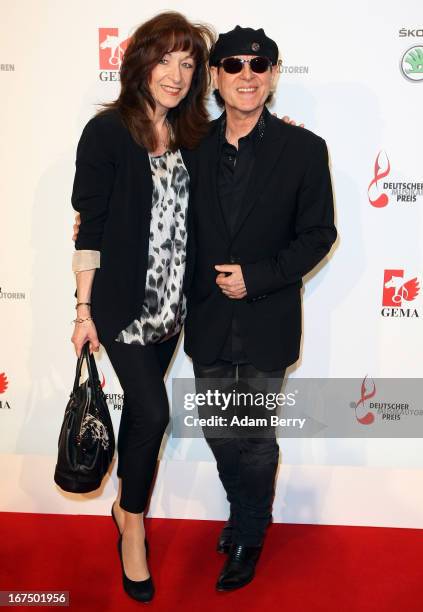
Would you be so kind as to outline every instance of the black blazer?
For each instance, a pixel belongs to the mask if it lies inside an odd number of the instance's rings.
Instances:
[[[80,213],[81,223],[75,249],[99,250],[101,254],[100,268],[96,270],[92,288],[91,309],[100,342],[114,340],[118,333],[140,314],[144,296],[147,267],[152,199],[152,175],[146,149],[136,144],[117,112],[113,110],[91,119],[84,128],[77,148],[76,167],[72,197],[72,207]],[[185,150],[181,152],[190,177],[194,174],[193,153]],[[185,277],[185,288],[190,284],[190,258]],[[188,213],[188,242],[192,233],[190,229],[191,217]]]
[[[226,228],[217,192],[218,138],[221,118],[213,122],[209,135],[204,139],[197,153],[197,185],[191,206],[193,216],[195,243],[195,268],[189,294],[187,319],[185,325],[185,350],[198,363],[209,364],[218,359],[231,324],[232,312],[236,311],[247,356],[253,365],[262,370],[272,370],[288,366],[298,359],[301,336],[301,295],[302,279],[328,252],[337,235],[334,223],[333,201],[327,151],[325,141],[306,129],[289,125],[274,117],[266,110],[267,124],[247,190],[242,212],[238,218],[236,228],[231,238]],[[217,286],[214,264],[239,263],[242,268],[248,297],[236,301],[226,297]]]

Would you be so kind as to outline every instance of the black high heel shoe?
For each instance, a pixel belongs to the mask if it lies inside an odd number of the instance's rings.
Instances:
[[[123,563],[122,550],[122,535],[120,535],[118,541],[118,549],[120,561],[121,562],[123,586],[126,593],[132,598],[138,601],[146,603],[152,600],[155,591],[153,582],[151,577],[141,581],[133,581],[126,576]]]
[[[120,536],[122,535],[122,532],[120,530],[119,525],[115,516],[114,511],[114,504],[113,502],[111,509],[111,515],[115,524],[117,529]],[[149,552],[148,542],[147,541],[146,536],[144,542],[146,550],[146,556],[148,556]]]

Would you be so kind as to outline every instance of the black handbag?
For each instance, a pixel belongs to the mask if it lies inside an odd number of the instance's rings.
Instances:
[[[94,355],[89,353],[89,342],[86,342],[77,361],[75,381],[65,412],[58,443],[58,457],[53,480],[65,491],[77,493],[84,493],[93,491],[99,488],[113,458],[115,449],[115,441],[113,427],[105,395],[101,387],[95,362]],[[81,370],[85,358],[87,364],[88,378],[83,383],[79,385]]]

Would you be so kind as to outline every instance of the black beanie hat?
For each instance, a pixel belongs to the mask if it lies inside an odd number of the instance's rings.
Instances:
[[[210,66],[218,66],[222,58],[238,55],[258,55],[268,57],[273,66],[277,64],[279,52],[277,45],[272,39],[268,38],[262,28],[255,30],[251,28],[244,28],[237,25],[234,29],[226,33],[220,34],[217,41],[211,51],[209,61]]]

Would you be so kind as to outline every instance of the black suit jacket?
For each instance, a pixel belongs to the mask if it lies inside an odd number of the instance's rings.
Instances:
[[[147,151],[135,142],[117,112],[113,110],[94,117],[85,126],[77,148],[76,167],[71,204],[80,213],[81,223],[75,249],[99,250],[101,254],[100,268],[96,270],[91,293],[92,312],[100,342],[114,340],[118,333],[140,314],[144,296],[147,267],[152,199],[152,177]],[[190,177],[194,175],[194,164],[193,153],[185,150],[181,152]],[[185,289],[190,284],[190,266],[193,260],[188,259],[185,278]],[[189,244],[191,218],[188,214],[188,251],[192,250]]]
[[[195,253],[195,267],[189,293],[187,318],[185,326],[185,350],[194,360],[209,365],[218,358],[231,324],[232,314],[236,309],[246,355],[253,365],[262,370],[272,370],[288,366],[298,359],[301,336],[301,296],[302,278],[327,254],[336,238],[331,182],[325,141],[306,129],[289,125],[274,117],[267,111],[267,124],[251,175],[242,210],[231,238],[226,227],[217,192],[218,144],[221,118],[213,122],[209,135],[204,139],[197,153],[197,184],[191,204],[195,242],[190,244]],[[236,263],[241,264],[248,296],[240,301],[227,298],[217,286],[214,264]]]

